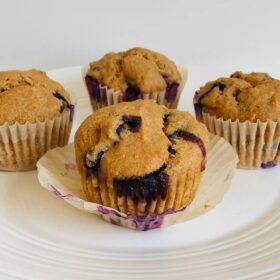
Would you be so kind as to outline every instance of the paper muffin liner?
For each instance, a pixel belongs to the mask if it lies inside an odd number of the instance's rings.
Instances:
[[[62,148],[58,148],[48,151],[37,163],[39,180],[42,186],[66,202],[83,211],[92,213],[99,216],[109,223],[125,227],[136,230],[147,230],[164,227],[192,219],[204,214],[217,205],[223,198],[230,184],[232,176],[238,161],[238,157],[228,142],[217,136],[211,136],[211,147],[208,153],[206,169],[205,169],[201,183],[191,204],[186,208],[176,210],[168,209],[160,214],[149,214],[145,216],[127,215],[112,208],[108,207],[88,201],[85,195],[80,182],[80,177],[75,162],[74,144],[70,144]]]
[[[123,94],[120,90],[109,89],[105,86],[99,85],[100,93],[100,101],[96,101],[91,95],[87,87],[85,80],[85,78],[89,69],[89,66],[85,66],[81,68],[81,72],[84,83],[90,99],[91,105],[93,110],[97,110],[104,107],[116,104],[123,102]],[[167,108],[176,109],[182,92],[188,78],[188,69],[184,66],[177,66],[178,69],[182,77],[182,79],[179,85],[175,99],[168,101],[165,95],[165,91],[162,91],[149,94],[142,94],[142,99],[148,99],[155,100],[158,104],[166,106]]]
[[[95,177],[88,179],[85,178],[81,179],[82,188],[88,200],[101,203],[101,197],[103,203],[107,206],[118,210],[124,213],[129,213],[129,215],[144,216],[150,213],[155,213],[160,214],[170,209],[177,211],[184,206],[189,205],[192,201],[194,197],[203,173],[194,169],[187,172],[173,172],[172,177],[169,177],[169,182],[167,195],[164,200],[160,195],[155,199],[148,202],[144,199],[135,203],[132,197],[126,195],[118,196],[118,194],[115,190],[113,185],[110,185],[105,182],[99,182],[98,190],[96,189],[97,181]]]
[[[239,156],[239,162],[238,167],[251,169],[258,168],[268,168],[273,167],[280,163],[280,120],[263,122],[259,121],[255,122],[247,121],[242,122],[238,121],[224,120],[222,118],[218,118],[207,113],[202,112],[202,120],[210,132],[221,137],[224,137],[232,146]]]
[[[40,157],[52,148],[65,146],[68,142],[71,130],[74,112],[74,105],[70,103],[70,109],[66,110],[57,118],[35,123],[27,122],[23,124],[17,123],[10,125],[6,123],[0,126],[0,170],[13,171],[22,171],[36,169],[36,164]],[[72,96],[71,99],[73,101]]]

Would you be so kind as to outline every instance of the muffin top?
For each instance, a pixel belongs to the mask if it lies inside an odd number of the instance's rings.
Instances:
[[[53,119],[59,116],[64,110],[70,106],[70,96],[60,84],[50,79],[45,72],[33,69],[26,71],[19,71],[15,70],[11,71],[0,71],[0,125],[7,123],[10,125],[17,122],[22,124],[28,122],[34,123],[40,121],[44,121],[47,119]]]
[[[123,52],[110,52],[97,61],[91,62],[87,75],[95,79],[101,84],[106,86],[110,89],[118,90],[124,93],[128,87],[131,86],[138,88],[142,94],[157,92],[165,90],[168,84],[177,83],[181,82],[181,76],[175,64],[165,56],[156,52],[143,48],[133,48]]]
[[[180,170],[185,173],[187,168],[197,168],[199,173],[203,167],[207,149],[209,145],[208,133],[204,124],[198,122],[188,113],[175,110],[170,110],[163,106],[157,105],[153,100],[136,100],[138,101],[121,103],[109,107],[105,107],[88,117],[81,125],[75,135],[75,147],[77,164],[80,172],[84,177],[95,176],[100,180],[102,178],[112,185],[114,180],[121,180],[131,178],[138,178],[161,171],[169,175]]]
[[[245,74],[239,71],[234,73],[228,78],[220,78],[214,81],[209,82],[198,90],[194,98],[194,102],[197,114],[202,111],[221,118],[226,119],[245,121],[248,120],[254,122],[258,120],[263,121],[271,120],[275,121],[280,118],[280,81],[272,78],[268,74],[255,72],[248,74]]]

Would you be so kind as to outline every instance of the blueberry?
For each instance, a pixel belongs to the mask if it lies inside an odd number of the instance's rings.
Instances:
[[[138,132],[140,129],[142,122],[142,118],[139,116],[128,115],[124,115],[122,118],[122,122],[116,130],[117,134],[120,135],[122,130],[126,128],[130,131],[134,133]]]
[[[167,76],[163,76],[164,80],[165,80],[166,84],[165,99],[169,102],[173,101],[174,100],[175,100],[177,93],[179,85],[178,83],[170,81]]]
[[[202,113],[203,105],[201,104],[202,100],[206,97],[212,92],[215,87],[218,87],[220,91],[224,91],[224,89],[228,86],[224,84],[219,82],[217,82],[213,84],[211,88],[200,96],[197,101],[195,105],[195,112],[197,117],[200,118]],[[198,92],[196,92],[195,95],[196,97],[198,94]]]
[[[166,166],[164,164],[160,169],[154,172],[142,177],[135,177],[123,179],[114,179],[114,187],[118,196],[120,197],[123,196],[132,198],[136,202],[145,200],[149,205],[152,200],[156,200],[158,196],[165,200],[167,194],[168,180],[168,175],[163,171]]]
[[[224,91],[224,90],[226,87],[226,85],[222,83],[218,82],[214,84],[214,87],[218,87],[220,91]]]
[[[62,104],[60,108],[60,113],[62,113],[66,108],[70,109],[70,105],[66,98],[58,92],[54,92],[53,95],[56,98],[62,101]]]
[[[261,168],[268,169],[266,168],[271,168],[276,166],[276,163],[273,161],[268,161],[270,162],[263,163],[261,164]]]
[[[202,115],[203,105],[200,103],[196,103],[194,104],[195,114],[198,120],[202,120]]]
[[[164,114],[163,117],[163,122],[165,126],[168,122],[168,118],[170,117],[170,114]]]
[[[202,153],[203,157],[207,156],[206,155],[206,150],[203,142],[200,138],[193,134],[189,132],[181,130],[177,130],[171,135],[169,137],[171,140],[175,138],[181,138],[185,140],[185,141],[189,141],[197,144],[199,147]]]
[[[135,86],[128,83],[126,84],[128,85],[126,90],[123,94],[123,101],[134,101],[138,99],[141,99],[141,93],[138,87]]]
[[[100,167],[100,163],[103,156],[105,152],[106,151],[99,151],[96,155],[94,160],[92,161],[91,162],[88,158],[89,153],[91,153],[91,151],[89,151],[84,157],[84,159],[83,164],[86,169],[87,173],[87,176],[85,177],[90,177],[90,176],[98,171]]]
[[[168,147],[168,151],[171,155],[175,155],[176,153],[175,149],[171,148],[173,147],[171,146]]]

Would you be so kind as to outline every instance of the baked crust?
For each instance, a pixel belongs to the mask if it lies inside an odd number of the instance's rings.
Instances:
[[[66,107],[69,107],[70,101],[70,96],[60,84],[50,79],[45,72],[33,69],[26,71],[20,71],[16,70],[8,71],[0,71],[0,125],[5,124],[3,123],[13,124],[17,122],[22,124],[28,122],[33,123],[43,121],[47,119],[53,119],[59,116]]]
[[[202,111],[208,113],[219,118],[244,121],[248,120],[254,122],[258,120],[263,121],[271,120],[276,121],[280,118],[280,81],[272,78],[268,74],[255,72],[248,74],[243,74],[241,71],[233,73],[229,78],[220,78],[214,81],[209,82],[198,90],[194,98],[194,102],[198,118]]]
[[[126,51],[117,53],[111,52],[102,57],[100,60],[91,62],[87,75],[98,81],[102,85],[117,91],[125,92],[129,86],[137,87],[142,94],[147,94],[162,91],[166,89],[168,83],[180,83],[181,79],[181,76],[175,64],[165,56],[154,51],[143,48],[133,48]]]

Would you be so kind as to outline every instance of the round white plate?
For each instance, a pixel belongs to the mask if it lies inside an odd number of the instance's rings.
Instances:
[[[7,172],[0,172],[0,279],[201,279],[214,280],[237,279],[280,279],[280,166],[265,170],[237,170],[229,190],[221,204],[207,214],[191,221],[166,228],[143,232],[138,232],[109,224],[95,216],[78,210],[55,197],[39,185],[36,171],[15,173]],[[92,111],[80,75],[80,69],[76,67],[50,71],[48,75],[73,89],[77,96],[77,107],[72,136],[80,123]],[[184,95],[180,103],[180,109],[192,111],[192,97],[195,90],[206,81],[226,73],[208,71],[199,67],[190,67],[190,79],[184,91]]]

